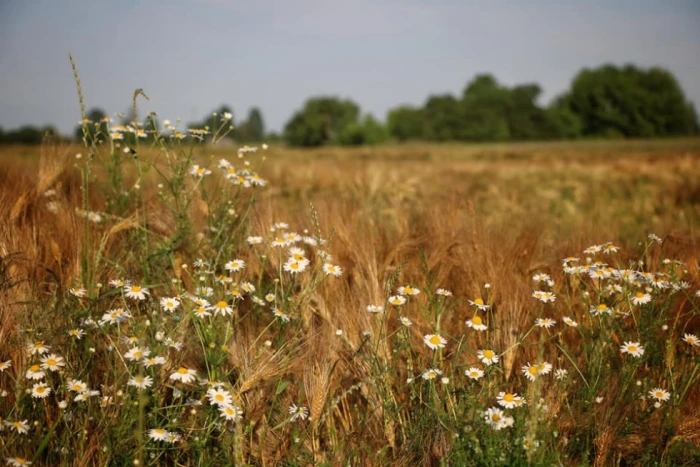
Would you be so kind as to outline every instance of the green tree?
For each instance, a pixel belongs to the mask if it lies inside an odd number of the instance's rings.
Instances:
[[[675,78],[669,71],[659,68],[642,69],[632,65],[621,67],[607,65],[594,69],[582,69],[573,80],[570,91],[565,97],[568,108],[580,118],[583,135],[601,137],[650,137],[694,134],[697,130],[698,122],[692,106],[686,99],[682,89]]]
[[[458,100],[453,96],[445,93],[445,95],[431,96],[427,99],[424,109],[425,123],[424,135],[426,139],[441,141],[458,140],[464,126],[464,120],[461,106]]]
[[[340,136],[346,127],[358,121],[360,110],[358,105],[349,100],[343,100],[333,97],[317,97],[308,100],[302,110],[295,113],[285,127],[284,136],[288,143],[294,146],[318,146],[326,144],[339,144]]]
[[[510,126],[508,119],[508,114],[510,106],[510,91],[506,88],[501,86],[491,74],[480,74],[468,83],[464,90],[461,103],[463,117],[461,139],[469,141],[503,141],[511,139]]]
[[[390,110],[387,116],[387,126],[389,134],[400,141],[424,139],[425,114],[423,109],[405,105],[394,109]]]
[[[340,143],[344,145],[375,145],[388,141],[389,135],[385,127],[370,114],[367,114],[361,123],[352,123],[345,127],[340,136]]]

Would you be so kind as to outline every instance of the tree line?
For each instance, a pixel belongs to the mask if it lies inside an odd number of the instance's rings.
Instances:
[[[184,128],[220,128],[222,124],[234,127],[225,134],[229,140],[241,143],[283,140],[292,146],[353,145],[378,144],[393,140],[489,142],[592,138],[644,138],[698,135],[700,131],[696,109],[688,100],[674,75],[667,70],[657,67],[645,69],[631,65],[621,66],[605,65],[594,69],[582,69],[574,78],[569,89],[546,105],[538,103],[542,90],[537,83],[519,84],[511,87],[501,84],[491,74],[479,74],[467,83],[460,95],[444,94],[428,96],[423,106],[403,105],[390,110],[384,123],[369,114],[363,114],[358,104],[351,100],[330,96],[311,97],[287,122],[281,135],[266,132],[262,112],[257,108],[252,108],[244,120],[237,122],[232,107],[223,104],[200,121],[190,123]],[[52,127],[38,128],[28,125],[16,130],[4,132],[0,127],[0,143],[31,144],[39,143],[46,134],[58,136]],[[92,124],[88,132],[108,134],[107,114],[100,109],[91,109],[87,116]],[[149,114],[140,125],[147,130],[161,129],[155,115]],[[82,125],[77,127],[73,136],[78,142],[84,138]],[[133,123],[133,117],[126,114],[120,121],[124,125]]]

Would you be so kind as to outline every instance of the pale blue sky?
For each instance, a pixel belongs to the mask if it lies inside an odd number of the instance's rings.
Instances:
[[[607,63],[664,66],[676,74],[690,99],[700,104],[700,0],[653,1],[649,0],[526,0],[249,0],[132,0],[128,1],[70,0],[0,0],[0,126],[7,129],[26,123],[55,125],[63,132],[71,132],[80,116],[67,53],[71,52],[78,63],[87,107],[99,106],[111,114],[127,110],[134,89],[141,86],[152,99],[141,110],[156,110],[161,118],[198,120],[223,102],[232,106],[238,120],[254,105],[261,107],[268,128],[279,130],[310,95],[328,94],[355,99],[364,110],[384,119],[388,109],[403,103],[422,104],[429,93],[460,93],[467,81],[480,72],[492,72],[504,84],[536,81],[543,87],[545,102],[566,89],[579,68]]]

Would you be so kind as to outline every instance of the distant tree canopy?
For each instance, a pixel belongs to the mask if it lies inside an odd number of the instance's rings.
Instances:
[[[231,106],[221,105],[199,122],[189,124],[188,128],[206,128],[239,143],[257,143],[266,140],[283,140],[292,146],[357,145],[378,144],[388,140],[463,141],[472,142],[596,138],[642,138],[697,135],[700,131],[696,109],[687,99],[676,78],[667,70],[657,67],[645,69],[630,65],[622,66],[604,65],[597,68],[580,70],[573,80],[569,90],[553,99],[547,106],[539,103],[542,90],[537,83],[523,83],[511,87],[501,84],[491,74],[479,74],[468,82],[459,96],[444,94],[428,96],[422,107],[403,105],[389,110],[385,125],[369,114],[363,114],[358,104],[351,100],[328,96],[310,97],[286,124],[282,134],[266,133],[261,109],[252,107],[245,120],[236,123]],[[74,140],[91,143],[98,131],[106,136],[109,130],[105,112],[94,107],[87,114],[87,124],[75,127]],[[25,126],[15,130],[0,130],[0,143],[39,144],[46,132],[56,134],[54,129]],[[147,115],[142,126],[149,130],[160,127],[155,115]],[[125,117],[125,123],[132,123],[133,117]],[[232,115],[228,121],[222,117],[227,114]]]

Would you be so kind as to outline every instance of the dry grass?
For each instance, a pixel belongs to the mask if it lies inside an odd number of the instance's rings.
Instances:
[[[249,234],[264,234],[274,222],[287,221],[293,229],[314,231],[310,202],[317,213],[321,233],[332,238],[333,261],[345,270],[341,278],[318,285],[312,275],[299,279],[290,300],[298,305],[294,328],[283,332],[255,313],[249,303],[240,305],[225,347],[234,402],[245,409],[244,421],[236,426],[231,459],[259,465],[323,463],[363,465],[420,463],[431,466],[446,458],[452,463],[468,462],[454,454],[465,450],[479,417],[460,409],[461,392],[419,390],[405,383],[436,361],[421,340],[436,324],[414,308],[405,342],[367,340],[364,331],[380,337],[400,328],[395,310],[379,321],[365,311],[366,305],[386,302],[388,283],[417,285],[445,287],[461,298],[487,297],[493,311],[485,315],[489,332],[465,336],[464,319],[474,314],[465,302],[442,313],[440,331],[454,339],[441,358],[441,368],[456,382],[466,365],[476,364],[474,353],[488,345],[505,352],[497,379],[485,383],[479,394],[491,394],[523,383],[519,368],[526,363],[545,360],[576,373],[554,342],[566,346],[583,369],[586,343],[572,334],[546,342],[521,337],[544,310],[532,297],[534,272],[547,272],[557,284],[569,283],[560,266],[562,258],[581,255],[586,246],[613,241],[622,248],[615,262],[621,266],[639,258],[648,232],[664,238],[663,250],[650,248],[643,259],[658,268],[665,257],[683,261],[692,292],[699,289],[700,141],[657,142],[446,146],[414,146],[303,151],[271,148],[260,171],[271,183],[257,194],[255,215],[247,219]],[[170,241],[173,247],[149,263],[156,297],[174,295],[178,287],[168,285],[171,278],[181,279],[182,287],[193,293],[197,280],[181,268],[205,253],[211,261],[219,252],[197,248],[196,236],[213,216],[212,204],[197,193],[186,211],[195,228],[187,238],[174,242],[179,221],[159,195],[154,170],[142,176],[143,199],[134,198],[126,211],[115,211],[105,172],[96,164],[88,202],[89,209],[111,214],[86,238],[87,224],[74,211],[82,206],[79,148],[44,145],[41,155],[22,148],[0,148],[0,330],[0,360],[13,359],[13,368],[3,373],[2,388],[12,393],[10,371],[20,380],[29,360],[21,327],[40,328],[48,341],[49,328],[64,329],[76,326],[67,320],[76,305],[65,291],[86,275],[81,253],[86,247],[94,261],[95,283],[106,284],[116,276],[143,280],[144,259],[133,243],[146,237],[151,255]],[[660,417],[624,404],[618,395],[626,383],[615,363],[608,363],[606,384],[595,390],[604,403],[587,409],[572,402],[571,393],[546,390],[550,385],[520,389],[533,407],[541,395],[551,412],[542,423],[559,432],[545,443],[560,450],[560,463],[608,465],[616,458],[642,464],[660,452],[675,462],[676,445],[698,458],[700,439],[695,408],[700,401],[695,382],[674,411],[674,428],[658,437],[668,424]],[[75,458],[86,465],[138,458],[137,445],[122,457],[102,446],[112,446],[109,424],[94,424]],[[700,330],[697,305],[681,298],[667,312],[680,323],[670,341]],[[694,371],[699,354],[675,355],[675,343],[654,364],[680,373]],[[182,324],[179,336],[186,343],[184,361],[205,375],[200,344]],[[280,266],[278,258],[245,257],[250,277],[271,277]],[[289,422],[286,407],[303,399],[312,416],[305,429]],[[82,304],[81,309],[107,310],[111,299],[90,294],[96,298]],[[588,318],[585,304],[572,300],[571,309],[580,323]],[[201,161],[231,155],[220,148],[203,149]],[[142,159],[166,170],[161,154],[144,151]],[[20,395],[0,399],[0,415],[7,420],[11,405]],[[50,449],[37,462],[71,462]],[[139,176],[130,167],[122,186],[131,191]],[[658,373],[649,362],[633,379],[646,374],[645,385]],[[191,466],[207,458],[186,454],[176,460]],[[183,413],[178,424],[197,427],[196,417]],[[92,387],[100,387],[100,374],[82,375]],[[174,463],[174,453],[160,454],[153,462]],[[56,190],[51,199],[59,214],[49,211],[45,191]],[[223,255],[244,256],[242,242]],[[427,413],[438,398],[443,415]],[[211,194],[221,190],[213,178],[206,185]],[[0,443],[0,451],[14,456],[14,447]],[[166,376],[178,366],[169,362],[160,374]],[[612,347],[619,348],[619,334],[611,334]],[[26,455],[33,455],[29,443],[21,442]],[[105,385],[125,385],[117,376]],[[223,459],[223,453],[213,453],[210,462]],[[630,418],[642,424],[631,429]],[[45,436],[46,426],[35,432]]]

